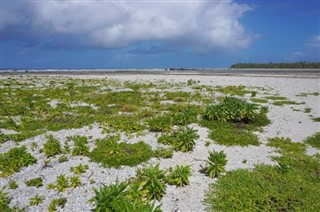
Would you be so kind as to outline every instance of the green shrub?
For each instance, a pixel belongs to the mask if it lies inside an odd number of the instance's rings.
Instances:
[[[133,199],[132,191],[127,182],[116,182],[115,184],[106,186],[106,185],[101,186],[99,189],[93,188],[95,195],[88,201],[95,203],[95,211],[134,211],[155,212],[161,212],[160,206],[155,207],[153,202],[151,205],[149,202],[144,202],[139,198]]]
[[[20,171],[21,168],[30,165],[34,164],[37,160],[29,153],[27,151],[25,146],[21,146],[23,147],[16,147],[5,153],[0,153],[0,170],[1,172],[0,177],[4,177],[9,176],[15,172]]]
[[[70,185],[73,189],[74,188],[81,186],[81,182],[79,176],[71,176],[70,179]]]
[[[18,188],[18,185],[16,181],[12,180],[10,180],[9,183],[9,187],[10,189],[14,189]]]
[[[177,125],[181,125],[185,126],[193,122],[197,121],[197,118],[198,112],[195,108],[189,107],[185,108],[180,106],[174,105],[173,104],[170,108],[171,114],[170,113],[172,120],[173,124]]]
[[[193,128],[186,127],[182,127],[177,131],[170,134],[159,137],[158,142],[161,143],[168,145],[170,145],[176,150],[184,152],[191,151],[192,151],[195,145],[196,145],[195,140],[199,138],[199,136],[197,133],[197,131],[192,129]]]
[[[0,211],[11,211],[10,206],[9,208],[10,200],[8,197],[8,193],[4,191],[4,190],[3,186],[0,190]]]
[[[213,151],[214,152],[209,152],[209,156],[207,162],[207,164],[203,171],[204,171],[205,174],[212,178],[220,176],[222,172],[223,173],[226,172],[225,167],[225,166],[227,162],[226,156],[223,150],[219,152]]]
[[[216,105],[211,105],[206,107],[204,114],[204,118],[208,120],[217,120],[221,122],[242,122],[246,123],[254,121],[256,117],[259,112],[257,106],[249,103],[244,100],[238,98],[232,97],[225,97],[223,101]]]
[[[169,148],[160,147],[158,148],[154,151],[155,157],[160,158],[172,158],[174,151],[173,149]]]
[[[320,149],[320,132],[315,133],[314,135],[307,137],[305,141],[304,142],[312,146],[312,147]]]
[[[75,136],[74,138],[73,136],[74,146],[74,147],[72,151],[72,155],[88,155],[89,151],[89,147],[86,145],[88,144],[88,140],[86,136]]]
[[[45,143],[43,148],[42,151],[47,157],[52,157],[58,154],[61,154],[62,152],[61,146],[59,141],[56,139],[51,135],[50,135]]]
[[[62,163],[68,161],[68,157],[64,155],[62,156],[60,156],[58,160],[59,163]]]
[[[55,185],[56,189],[60,192],[63,192],[68,188],[70,187],[68,180],[67,176],[66,178],[64,174],[62,174],[58,176],[56,182],[56,187]]]
[[[155,165],[157,166],[151,166],[146,168],[138,169],[137,172],[137,181],[138,181],[141,188],[140,193],[143,199],[145,198],[148,200],[156,200],[160,201],[164,195],[165,194],[166,186],[164,182],[164,179],[165,175],[164,171],[159,169],[159,164]]]
[[[96,147],[89,155],[92,161],[100,163],[106,167],[120,167],[121,165],[130,166],[134,166],[149,160],[154,154],[150,146],[141,141],[137,143],[132,144],[121,142],[123,143],[118,143],[118,138],[110,137],[104,140],[98,140]]]
[[[37,188],[42,186],[43,181],[41,177],[36,178],[32,179],[31,179],[27,181],[25,181],[26,185],[30,187],[30,186],[37,187]]]
[[[191,167],[189,166],[181,166],[177,165],[174,170],[170,170],[170,172],[165,178],[165,180],[168,184],[175,185],[178,187],[182,187],[190,184],[188,179],[191,175]]]
[[[33,197],[31,198],[30,198],[29,202],[29,206],[33,206],[38,205],[42,203],[43,203],[44,199],[44,197],[37,194]]]
[[[87,165],[80,164],[79,165],[75,167],[71,167],[70,170],[72,172],[77,175],[81,175],[81,174],[86,172],[86,170],[90,167],[86,164]]]
[[[155,132],[166,132],[171,131],[173,124],[173,122],[171,116],[167,114],[164,115],[160,116],[159,116],[152,118],[149,122],[149,127],[150,131]]]
[[[223,124],[225,125],[219,125],[215,128],[212,129],[209,135],[209,137],[215,141],[218,144],[229,146],[237,145],[242,146],[255,145],[259,145],[260,143],[258,137],[251,132],[250,131],[235,127],[232,126],[227,124]]]
[[[57,207],[64,208],[65,204],[67,203],[67,199],[63,197],[64,198],[56,198],[52,200],[48,208],[48,211],[51,212],[55,212],[57,209]]]

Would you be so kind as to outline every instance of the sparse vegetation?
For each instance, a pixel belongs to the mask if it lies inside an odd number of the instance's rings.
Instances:
[[[189,179],[188,179],[191,175],[191,167],[189,166],[180,166],[178,165],[174,168],[176,169],[171,169],[170,168],[169,173],[166,177],[165,175],[165,180],[168,184],[175,185],[178,187],[182,187],[190,184]]]
[[[118,137],[109,137],[109,138],[96,141],[96,147],[89,155],[92,161],[100,163],[106,167],[119,167],[123,165],[128,166],[134,166],[149,160],[150,158],[154,156],[154,152],[151,150],[150,146],[141,141],[137,143],[131,144],[123,142],[118,143],[119,139]]]
[[[23,147],[16,147],[5,153],[0,153],[0,168],[1,174],[0,172],[0,177],[5,177],[9,176],[15,172],[21,171],[20,170],[20,169],[26,166],[34,164],[37,160],[29,153],[28,153],[25,146],[21,146]]]
[[[43,181],[41,177],[39,177],[37,178],[31,179],[27,181],[25,181],[25,184],[30,187],[30,186],[35,187],[41,187],[43,184],[42,185]]]
[[[42,151],[47,157],[52,157],[58,154],[61,154],[62,152],[61,146],[59,141],[56,139],[51,135],[50,135],[45,143],[43,148]]]
[[[320,149],[320,132],[315,133],[314,135],[310,136],[307,138],[306,139],[304,142],[307,144],[311,145],[312,147]]]

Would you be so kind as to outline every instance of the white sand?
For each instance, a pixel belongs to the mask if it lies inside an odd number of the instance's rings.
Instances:
[[[320,92],[320,82],[318,78],[265,77],[223,76],[211,76],[161,75],[87,75],[62,76],[87,79],[90,78],[104,78],[121,80],[144,81],[165,80],[175,82],[186,82],[190,79],[200,81],[200,84],[213,86],[242,85],[253,87],[264,87],[270,95],[278,94],[294,101],[306,103],[299,105],[288,105],[280,107],[266,104],[271,111],[267,114],[273,123],[265,127],[261,133],[257,133],[263,145],[258,146],[238,147],[240,146],[229,147],[213,144],[206,148],[205,143],[208,139],[208,130],[195,124],[190,125],[198,131],[199,137],[194,151],[187,153],[175,152],[173,158],[167,159],[151,159],[148,164],[155,164],[160,163],[160,168],[166,168],[181,164],[191,165],[193,171],[190,181],[191,185],[181,188],[167,186],[166,194],[161,202],[163,211],[202,211],[206,209],[203,203],[205,191],[209,189],[209,184],[217,180],[209,178],[199,172],[200,166],[204,166],[208,155],[208,151],[216,150],[217,151],[224,150],[227,155],[228,162],[226,167],[227,171],[243,168],[252,169],[255,164],[274,164],[271,157],[278,154],[275,149],[264,145],[270,137],[287,137],[296,142],[300,142],[310,135],[320,131],[320,123],[312,121],[309,116],[320,117],[320,96],[314,96],[300,97],[295,95],[302,93]],[[87,201],[94,195],[91,187],[97,187],[102,183],[107,184],[115,182],[117,178],[121,181],[135,175],[136,168],[126,167],[119,169],[105,169],[83,157],[74,157],[67,162],[59,164],[56,158],[52,160],[48,168],[44,167],[45,156],[37,151],[31,151],[31,143],[35,142],[41,147],[46,139],[41,135],[21,142],[21,145],[26,145],[28,149],[38,160],[37,164],[23,169],[19,172],[5,179],[1,179],[0,186],[7,185],[10,179],[19,182],[19,188],[13,190],[7,189],[12,200],[11,205],[16,205],[20,207],[28,207],[28,199],[38,193],[46,197],[45,202],[41,205],[28,208],[27,211],[45,211],[53,197],[67,197],[68,201],[63,211],[90,211],[94,206]],[[80,188],[70,189],[64,193],[45,189],[46,185],[55,181],[57,176],[64,173],[68,176],[72,175],[69,170],[71,166],[75,166],[81,163],[90,165],[89,170],[80,177],[83,184]],[[66,130],[50,133],[63,142],[69,135],[81,135],[92,136],[91,143],[94,139],[104,137],[98,125],[91,127],[84,127],[80,129]],[[156,135],[148,132],[146,135],[138,138],[127,139],[129,143],[142,140],[151,145],[154,150],[158,145]],[[44,187],[37,189],[25,186],[24,181],[39,176],[44,176]],[[4,152],[14,147],[14,142],[8,142],[1,145],[0,152]],[[308,154],[314,154],[320,150],[308,147]],[[308,107],[312,109],[311,113],[304,113],[303,110]],[[94,178],[96,183],[90,184],[88,178]],[[264,94],[260,94],[256,97],[265,96]],[[244,159],[248,162],[243,163]],[[292,111],[296,109],[301,111]]]

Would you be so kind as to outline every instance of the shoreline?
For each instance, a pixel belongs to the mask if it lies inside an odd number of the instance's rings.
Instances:
[[[316,78],[320,78],[320,69],[216,69],[182,70],[171,71],[159,70],[106,70],[100,70],[90,69],[88,70],[29,70],[16,70],[18,71],[8,70],[0,71],[0,76],[11,75],[73,75],[71,76],[78,75],[163,75],[168,76],[173,75],[184,76],[182,75],[193,76],[234,76],[257,77],[289,77]]]

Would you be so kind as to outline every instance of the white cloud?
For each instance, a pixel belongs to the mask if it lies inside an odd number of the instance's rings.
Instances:
[[[310,39],[306,42],[306,46],[309,48],[315,49],[313,48],[315,48],[319,49],[320,47],[320,35],[316,35],[318,36],[315,36]]]
[[[254,36],[247,33],[239,21],[242,15],[252,9],[244,4],[235,3],[231,0],[203,1],[112,1],[102,1],[94,0],[76,1],[58,0],[56,1],[43,1],[3,2],[2,5],[3,18],[1,28],[1,33],[7,33],[9,38],[11,34],[15,32],[11,29],[23,27],[30,31],[39,32],[48,36],[62,35],[65,36],[82,36],[87,38],[85,46],[104,48],[114,48],[123,47],[140,42],[149,41],[155,42],[159,41],[168,45],[175,43],[179,43],[179,48],[183,48],[198,52],[218,52],[231,51],[246,48],[253,40]],[[24,39],[22,34],[19,39]]]

